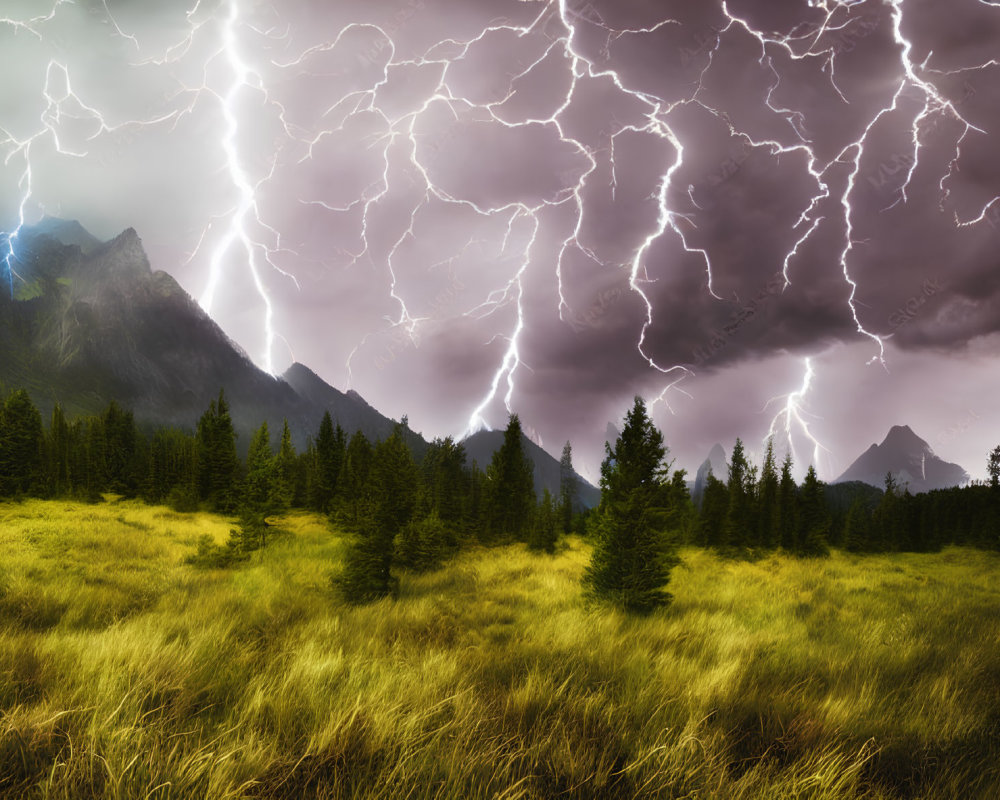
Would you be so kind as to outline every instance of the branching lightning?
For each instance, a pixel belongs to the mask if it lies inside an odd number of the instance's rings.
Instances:
[[[821,452],[830,452],[813,433],[806,418],[809,414],[805,409],[805,400],[811,388],[815,373],[811,358],[807,357],[804,361],[805,372],[801,386],[796,390],[785,395],[772,398],[766,403],[763,410],[776,403],[781,402],[782,406],[771,422],[767,436],[764,442],[782,432],[789,452],[796,464],[799,460],[795,450],[794,436],[796,429],[812,444],[811,463],[819,469]]]
[[[497,235],[490,241],[472,236],[462,251],[443,254],[440,264],[452,264],[474,246],[488,259],[512,265],[503,279],[453,314],[456,320],[479,321],[494,316],[506,330],[483,343],[503,342],[493,373],[465,423],[466,434],[498,422],[497,408],[515,409],[519,369],[527,366],[524,339],[530,325],[528,295],[547,271],[559,298],[552,314],[565,323],[572,320],[567,263],[573,252],[620,279],[642,303],[644,316],[635,322],[637,356],[663,384],[655,401],[670,409],[669,396],[694,374],[690,365],[663,363],[652,336],[659,312],[654,289],[659,274],[672,266],[654,261],[664,249],[696,259],[703,268],[705,297],[722,303],[710,245],[696,246],[693,233],[704,210],[685,170],[699,142],[686,140],[675,120],[683,108],[706,112],[751,149],[798,164],[810,193],[788,235],[791,242],[780,263],[786,289],[794,284],[801,251],[821,231],[835,231],[838,241],[837,268],[846,290],[846,309],[859,336],[874,343],[873,361],[886,366],[884,337],[861,322],[855,273],[856,189],[875,129],[890,115],[903,113],[902,99],[915,93],[922,105],[910,124],[912,160],[895,202],[904,204],[920,163],[927,126],[943,117],[958,123],[952,160],[939,182],[941,209],[950,208],[951,188],[967,138],[985,133],[937,87],[933,79],[999,67],[997,59],[951,71],[932,68],[932,53],[918,64],[906,32],[905,0],[885,0],[888,17],[871,24],[889,34],[899,55],[890,101],[873,113],[858,136],[825,161],[810,136],[808,112],[778,101],[783,82],[798,65],[819,64],[838,101],[849,107],[852,98],[836,77],[841,41],[859,26],[853,11],[867,0],[809,0],[812,22],[782,33],[760,30],[721,2],[722,24],[709,38],[700,71],[686,96],[671,101],[634,87],[613,60],[614,50],[630,38],[650,36],[681,22],[667,18],[633,29],[612,27],[594,5],[558,0],[538,0],[538,13],[521,23],[496,18],[464,39],[442,38],[414,54],[399,41],[405,21],[423,9],[423,0],[409,0],[398,26],[348,21],[324,41],[295,52],[277,5],[221,0],[215,8],[197,0],[186,14],[186,27],[174,43],[154,55],[145,54],[141,34],[125,31],[102,0],[110,31],[130,53],[139,54],[131,67],[170,73],[177,87],[165,110],[148,119],[114,123],[72,91],[68,66],[55,58],[49,63],[41,93],[45,106],[33,133],[22,137],[0,127],[5,165],[20,164],[16,226],[3,239],[2,260],[12,293],[17,279],[17,234],[41,206],[34,196],[32,169],[37,150],[45,146],[63,157],[88,158],[87,145],[124,128],[175,126],[201,102],[215,103],[222,121],[215,133],[220,155],[216,176],[235,200],[205,222],[189,260],[205,268],[201,305],[209,312],[233,282],[231,263],[240,262],[261,302],[264,348],[258,363],[274,373],[275,307],[265,279],[270,272],[299,285],[278,256],[295,257],[278,226],[265,220],[261,203],[278,171],[290,164],[307,168],[319,161],[322,144],[361,120],[379,129],[362,144],[380,163],[379,175],[352,201],[340,204],[306,196],[295,201],[356,222],[358,246],[344,251],[344,268],[371,267],[385,285],[393,313],[357,341],[344,366],[352,377],[354,360],[374,337],[393,330],[417,346],[419,329],[429,319],[416,313],[399,277],[406,244],[417,240],[423,216],[443,207],[471,213]],[[494,203],[478,200],[435,179],[434,156],[428,156],[420,124],[443,110],[456,122],[466,119],[511,130],[548,130],[579,160],[580,168],[561,174],[562,185],[552,196]],[[636,239],[622,263],[605,263],[597,247],[588,242],[587,205],[596,175],[608,172],[612,200],[620,188],[616,154],[630,136],[649,137],[662,151],[654,193],[655,222]],[[782,123],[783,136],[762,139],[736,126],[726,109],[712,103],[707,86],[727,41],[749,36],[759,48],[758,65],[771,82],[760,102],[762,113]],[[291,122],[272,85],[295,73],[311,74],[313,59],[350,50],[350,38],[372,36],[376,44],[364,62],[373,76],[357,79],[327,106],[312,129]],[[534,46],[534,55],[485,100],[460,91],[454,72],[492,37],[507,36]],[[598,147],[570,133],[568,113],[583,87],[604,80],[637,109],[638,121],[614,122]],[[549,114],[511,120],[508,103],[539,66],[557,60],[569,86]],[[281,133],[266,169],[250,167],[242,142],[255,123],[240,107],[251,94],[277,117]],[[810,357],[801,389],[788,395],[770,430],[791,437],[796,426],[811,443],[814,460],[824,448],[810,430],[801,407],[815,374]],[[401,70],[432,71],[436,81],[409,109],[395,113],[381,101],[393,74]],[[47,12],[24,20],[0,18],[0,27],[44,41],[47,26],[72,2],[57,0]],[[60,140],[60,123],[66,116],[93,124],[81,150]],[[406,222],[387,234],[380,226],[379,211],[405,203]],[[1000,203],[998,195],[967,219],[953,211],[957,226],[981,224]],[[184,80],[193,67],[203,75],[200,85]],[[595,32],[604,43],[595,54],[587,45]],[[555,262],[540,255],[554,243]]]

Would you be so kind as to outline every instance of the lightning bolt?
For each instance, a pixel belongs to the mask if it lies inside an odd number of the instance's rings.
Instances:
[[[263,355],[263,369],[274,375],[273,352],[276,335],[273,318],[273,304],[262,282],[258,253],[262,251],[269,265],[294,281],[293,277],[276,266],[270,257],[273,249],[255,240],[246,229],[251,219],[259,227],[275,233],[262,222],[256,199],[261,183],[254,184],[242,165],[238,145],[240,120],[234,108],[243,90],[255,88],[264,91],[258,76],[257,80],[241,56],[237,33],[240,22],[239,4],[234,0],[230,0],[222,34],[222,47],[219,53],[224,54],[232,75],[232,80],[224,96],[220,98],[220,105],[225,121],[225,133],[222,139],[226,168],[232,185],[238,196],[235,208],[228,213],[228,226],[213,251],[209,264],[209,279],[200,300],[201,305],[207,313],[211,312],[227,255],[235,248],[239,248],[246,257],[246,262],[253,284],[264,307],[263,323],[265,340]]]
[[[8,166],[15,159],[20,159],[21,169],[16,186],[18,191],[17,220],[14,228],[3,236],[3,262],[12,297],[16,280],[23,280],[14,267],[17,260],[16,244],[27,221],[34,194],[33,152],[48,143],[53,153],[60,156],[81,159],[87,158],[89,151],[75,149],[64,143],[59,127],[66,123],[87,123],[93,130],[85,139],[84,145],[102,136],[139,126],[160,124],[174,115],[167,114],[148,120],[127,120],[111,125],[98,109],[85,103],[73,89],[69,70],[65,64],[53,59],[47,63],[41,95],[45,102],[35,131],[26,137],[19,138],[6,128],[0,128],[0,147],[5,148],[4,165]],[[0,21],[11,26],[16,31],[26,30],[41,38],[37,26],[52,19],[62,2],[58,2],[48,15],[24,21],[4,19]],[[44,204],[38,206],[44,214]]]
[[[794,441],[794,434],[797,429],[812,445],[811,463],[818,468],[822,452],[830,452],[818,439],[811,430],[806,416],[811,416],[805,409],[805,399],[811,388],[815,373],[811,358],[807,357],[804,361],[805,372],[802,383],[798,389],[785,395],[771,398],[765,405],[763,411],[773,404],[780,402],[784,404],[772,420],[764,442],[782,432],[794,462],[798,463]]]
[[[593,5],[547,0],[518,6],[538,8],[519,23],[496,18],[464,38],[442,38],[414,53],[398,42],[398,33],[423,7],[422,0],[409,0],[392,23],[348,22],[323,41],[295,52],[289,29],[282,30],[277,7],[226,0],[211,8],[196,1],[186,15],[186,27],[177,40],[153,56],[144,56],[140,37],[123,29],[101,0],[112,33],[139,55],[132,68],[168,71],[177,87],[166,111],[150,119],[112,124],[71,90],[67,67],[51,61],[42,93],[47,104],[35,132],[24,138],[0,130],[6,164],[20,160],[18,224],[2,241],[4,268],[14,291],[17,236],[35,206],[32,166],[37,150],[47,145],[64,157],[84,158],[88,154],[60,142],[59,120],[69,116],[94,123],[90,142],[130,126],[177,125],[202,102],[214,104],[220,114],[218,171],[234,199],[204,224],[188,262],[204,265],[205,284],[199,301],[209,313],[234,281],[226,270],[239,261],[261,303],[264,348],[257,361],[272,373],[277,330],[266,278],[271,272],[299,286],[280,259],[299,257],[262,213],[261,201],[281,168],[318,165],[323,145],[363,124],[370,130],[363,147],[378,163],[377,175],[357,198],[343,204],[304,195],[296,201],[357,225],[357,246],[336,254],[337,268],[371,269],[385,284],[390,313],[354,345],[344,366],[352,380],[354,358],[376,337],[397,332],[415,347],[428,316],[418,314],[401,277],[407,246],[420,239],[426,218],[441,209],[472,215],[484,229],[432,266],[453,268],[475,248],[483,259],[509,266],[498,282],[454,315],[475,323],[494,318],[501,330],[482,345],[501,344],[493,373],[465,423],[465,433],[489,426],[500,406],[511,412],[517,403],[517,376],[531,364],[523,340],[539,305],[529,302],[533,284],[549,278],[558,298],[551,314],[566,324],[573,319],[567,287],[569,257],[579,254],[641,299],[644,313],[636,323],[635,352],[664,388],[653,401],[671,410],[669,400],[693,374],[689,365],[664,363],[657,357],[653,333],[661,312],[653,288],[666,265],[653,260],[664,250],[695,259],[704,271],[704,296],[722,303],[710,245],[699,246],[695,233],[702,207],[694,187],[683,182],[698,143],[685,140],[676,117],[683,108],[707,112],[750,149],[799,164],[810,193],[797,213],[781,263],[786,288],[793,284],[802,250],[820,231],[835,230],[839,240],[837,268],[846,291],[846,308],[858,335],[871,341],[876,351],[870,361],[886,366],[884,338],[861,321],[855,272],[856,191],[864,160],[871,155],[872,132],[914,92],[922,102],[911,123],[912,161],[896,201],[906,204],[930,124],[943,117],[958,122],[953,158],[939,182],[942,209],[953,203],[951,188],[967,138],[984,134],[934,83],[935,78],[998,67],[997,59],[947,72],[930,67],[932,53],[918,64],[905,30],[904,0],[884,0],[889,17],[872,23],[872,29],[887,24],[899,56],[899,72],[886,103],[865,121],[858,136],[822,156],[810,137],[808,113],[778,99],[791,66],[818,62],[836,97],[847,107],[852,99],[837,79],[840,44],[868,23],[852,14],[866,0],[810,0],[809,15],[818,21],[782,33],[760,30],[721,2],[722,26],[707,38],[702,64],[686,96],[670,100],[634,86],[612,60],[615,47],[682,23],[664,18],[644,27],[614,28]],[[552,195],[489,203],[436,179],[436,159],[424,130],[442,113],[459,127],[486,124],[502,130],[549,131],[580,165],[560,175],[560,186]],[[655,205],[656,220],[637,236],[624,259],[609,262],[588,238],[589,197],[604,191],[616,199],[622,143],[633,136],[654,142],[662,155],[648,202]],[[710,101],[708,85],[723,47],[732,37],[749,37],[758,44],[757,64],[770,79],[760,107],[782,125],[783,134],[764,139],[739,128],[725,108]],[[312,123],[293,122],[273,86],[293,75],[317,75],[314,59],[348,57],[358,36],[372,41],[358,71],[347,71],[347,86]],[[492,39],[531,45],[533,54],[484,97],[461,89],[455,73]],[[616,120],[594,140],[575,133],[569,123],[574,103],[586,85],[607,83],[636,110],[627,123]],[[566,92],[544,113],[513,118],[512,101],[541,65],[555,63],[567,78]],[[278,121],[279,136],[266,169],[252,167],[243,137],[256,123],[240,106],[251,95]],[[810,432],[802,408],[815,372],[809,357],[802,388],[787,395],[770,432],[800,430],[812,444],[814,460],[824,448]],[[395,75],[408,71],[433,73],[434,83],[411,105],[396,111],[382,100]],[[57,0],[47,12],[22,20],[0,18],[0,25],[39,39],[68,0]],[[1000,204],[998,195],[967,219],[954,212],[957,226],[982,223]],[[406,206],[403,225],[387,224],[379,212]],[[192,65],[201,71],[201,83],[187,81]],[[611,177],[605,190],[594,183],[604,172]],[[554,244],[555,261],[541,254]],[[604,46],[593,48],[594,33]]]
[[[47,66],[42,95],[47,104],[36,132],[21,140],[5,129],[0,129],[0,143],[6,150],[5,165],[20,157],[23,167],[18,183],[19,199],[16,227],[4,237],[3,263],[12,291],[18,275],[15,268],[17,239],[27,221],[33,198],[32,152],[48,138],[55,154],[84,159],[91,155],[90,149],[76,150],[63,145],[58,127],[65,119],[92,122],[94,130],[86,139],[86,143],[127,130],[178,122],[206,94],[216,98],[226,124],[220,142],[224,154],[225,170],[238,197],[234,207],[219,215],[227,224],[209,259],[207,284],[200,303],[210,313],[222,277],[225,258],[237,247],[242,249],[252,281],[265,309],[263,322],[265,345],[260,361],[267,371],[273,373],[272,353],[277,335],[273,322],[273,305],[262,280],[260,259],[299,287],[293,276],[276,265],[272,256],[283,251],[280,234],[262,220],[256,202],[261,185],[271,178],[271,172],[255,183],[241,163],[238,141],[242,123],[235,106],[243,90],[259,90],[270,100],[258,78],[241,56],[238,34],[242,22],[238,0],[231,0],[223,6],[227,13],[222,23],[218,47],[205,63],[205,73],[213,59],[223,57],[233,77],[224,94],[213,89],[206,77],[201,87],[181,86],[174,96],[188,95],[188,106],[143,119],[109,123],[104,112],[84,102],[71,86],[69,67],[54,58]],[[190,28],[181,41],[170,46],[163,54],[142,59],[130,65],[161,67],[175,63],[190,52],[199,33],[209,30],[209,18],[200,18],[200,0],[185,14]],[[26,31],[44,41],[43,25],[55,19],[61,5],[72,4],[67,0],[58,0],[49,13],[24,20],[1,18],[0,23],[11,27],[17,32]],[[115,34],[141,52],[139,39],[121,28],[105,2],[102,9]],[[210,236],[212,222],[205,229],[191,258],[195,258]],[[249,230],[251,220],[256,226],[255,236]],[[270,244],[263,241],[259,234],[270,237]],[[61,79],[61,92],[56,78]]]

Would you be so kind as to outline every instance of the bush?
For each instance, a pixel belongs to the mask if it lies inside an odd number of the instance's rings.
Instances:
[[[240,548],[238,538],[232,534],[226,545],[222,546],[216,545],[210,534],[203,534],[198,540],[196,553],[186,558],[186,563],[205,569],[219,569],[233,566],[248,559],[249,555]],[[236,530],[231,533],[236,535]]]
[[[224,546],[216,545],[210,535],[204,535],[199,538],[196,553],[187,559],[187,563],[206,568],[226,568],[248,560],[251,553],[263,548],[270,537],[284,532],[269,525],[262,514],[244,510],[241,516],[238,528],[231,529],[229,538]]]

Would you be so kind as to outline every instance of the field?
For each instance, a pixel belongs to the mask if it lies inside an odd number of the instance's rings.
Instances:
[[[399,599],[358,608],[342,605],[328,579],[342,555],[343,537],[319,517],[295,513],[281,523],[288,532],[239,569],[204,571],[185,564],[201,533],[225,541],[231,521],[126,502],[95,505],[33,501],[0,505],[0,798],[533,798],[537,797],[792,798],[996,798],[1000,786],[1000,556],[953,548],[938,554],[725,561],[703,550],[684,550],[671,587],[675,602],[648,618],[633,618],[584,602],[579,583],[590,545],[571,538],[554,557],[533,555],[520,546],[466,552],[437,573],[401,576]]]

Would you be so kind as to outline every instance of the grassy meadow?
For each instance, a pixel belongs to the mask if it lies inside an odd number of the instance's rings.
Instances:
[[[579,581],[591,548],[571,537],[554,557],[534,555],[521,546],[467,551],[437,573],[400,576],[400,597],[364,607],[345,606],[329,586],[345,544],[339,532],[315,515],[292,514],[280,523],[287,532],[235,570],[202,570],[185,563],[203,533],[225,542],[232,520],[127,502],[94,505],[32,501],[0,505],[0,798],[506,798],[996,798],[1000,784],[1000,556],[952,548],[938,554],[725,561],[703,550],[685,549],[671,585],[673,604],[643,619],[585,603]]]

